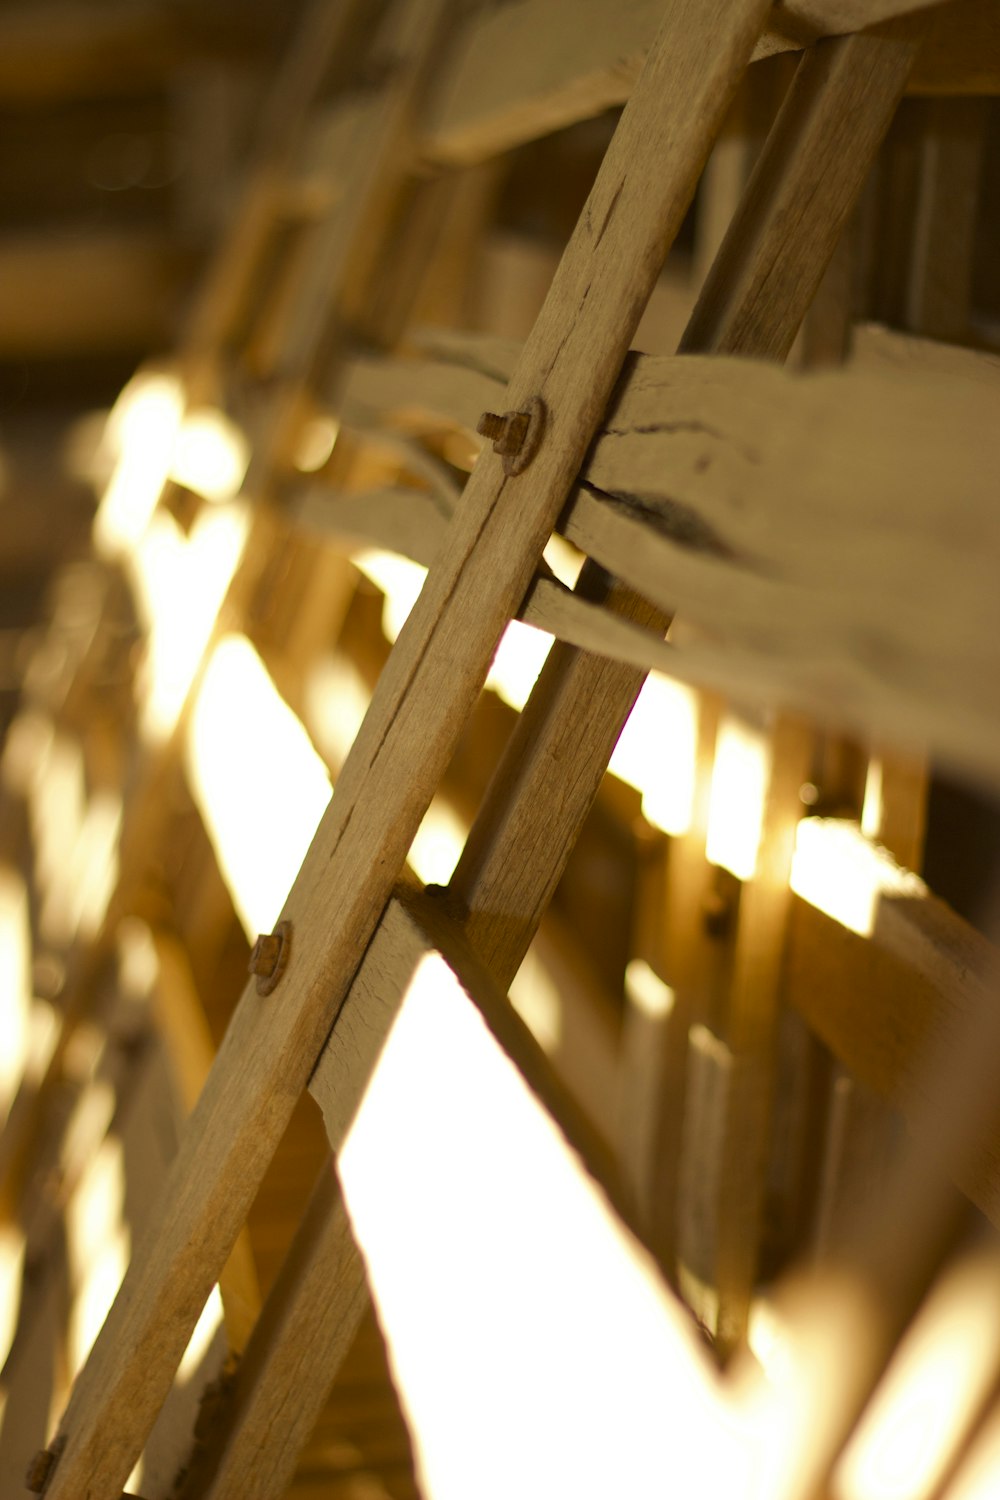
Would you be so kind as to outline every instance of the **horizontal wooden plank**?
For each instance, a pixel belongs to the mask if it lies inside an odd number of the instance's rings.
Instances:
[[[667,645],[542,579],[525,600],[520,617],[576,644],[721,688],[809,711],[823,720],[930,746],[959,768],[996,782],[1000,731],[1000,608],[992,574],[1000,543],[992,477],[1000,452],[995,410],[1000,384],[1000,359],[871,327],[857,330],[855,356],[844,369],[802,376],[740,361],[631,355],[610,414],[559,527],[570,540],[656,604],[704,630]],[[432,431],[443,422],[469,430],[475,411],[496,405],[514,345],[490,342],[479,349],[452,339],[439,347],[457,361],[355,365],[347,390],[355,416]],[[432,499],[396,493],[343,499],[343,527],[386,546],[430,548],[436,526]],[[316,500],[313,507],[335,530],[338,503]]]
[[[662,0],[631,0],[613,6],[594,0],[516,0],[512,3],[472,12],[449,55],[449,62],[429,108],[422,151],[431,160],[452,162],[481,160],[625,102],[663,12]],[[931,31],[916,68],[913,87],[922,92],[996,92],[1000,87],[1000,27],[992,0],[960,0],[931,19]],[[819,37],[849,33],[928,7],[934,0],[789,0],[773,9],[771,29],[759,39],[757,57],[807,45]]]
[[[0,241],[0,357],[7,359],[139,350],[161,344],[173,333],[174,321],[192,262],[166,235],[148,231],[87,230],[76,233],[1,236]]]

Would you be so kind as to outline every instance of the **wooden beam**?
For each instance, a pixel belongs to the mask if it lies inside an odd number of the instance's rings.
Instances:
[[[136,1258],[62,1420],[66,1445],[50,1481],[49,1500],[64,1500],[122,1485],[136,1459],[211,1285],[219,1273],[282,1131],[328,1034],[411,841],[484,680],[498,639],[530,582],[541,551],[600,418],[648,293],[684,216],[717,126],[750,54],[766,11],[762,0],[683,0],[672,8],[637,84],[510,387],[510,407],[538,397],[548,414],[542,443],[528,474],[511,478],[492,454],[476,468],[457,524],[379,681],[372,704],[282,915],[292,924],[292,957],[276,1000],[263,1001],[252,982],[245,991],[184,1139],[142,1256]]]
[[[9,359],[136,351],[168,340],[173,330],[173,321],[190,267],[190,259],[163,234],[147,231],[86,231],[78,233],[0,236],[0,357]]]
[[[323,1167],[296,1236],[240,1362],[218,1420],[196,1445],[178,1500],[270,1500],[288,1489],[299,1456],[321,1413],[369,1302],[364,1268],[354,1243],[331,1161]]]
[[[481,160],[625,102],[662,14],[661,0],[632,0],[611,10],[598,0],[517,0],[472,13],[454,42],[424,126],[423,152],[429,160],[453,163]],[[932,17],[930,34],[918,61],[914,86],[925,92],[996,92],[1000,86],[1000,29],[991,0],[957,0]],[[930,6],[933,0],[789,0],[774,10],[771,30],[762,35],[754,56],[761,57],[809,44],[822,37],[854,32]]]

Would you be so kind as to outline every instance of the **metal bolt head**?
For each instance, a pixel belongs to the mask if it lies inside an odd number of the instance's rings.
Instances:
[[[489,412],[483,414],[477,426],[478,433],[493,442],[494,450],[503,460],[504,471],[511,477],[523,471],[536,453],[541,439],[545,413],[544,405],[538,397],[531,397],[521,410],[500,414]]]
[[[29,1464],[25,1478],[25,1484],[28,1490],[36,1494],[42,1494],[48,1482],[56,1460],[56,1456],[49,1448],[44,1448],[37,1451]]]
[[[271,993],[278,983],[287,965],[290,950],[291,922],[281,921],[273,933],[258,937],[251,953],[248,968],[250,973],[257,977],[257,993],[263,996]]]

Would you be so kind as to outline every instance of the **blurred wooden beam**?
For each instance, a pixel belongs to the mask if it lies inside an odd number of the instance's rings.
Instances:
[[[457,40],[431,106],[423,150],[430,159],[445,162],[481,160],[625,102],[663,12],[661,0],[636,0],[610,8],[600,0],[517,0],[471,14]],[[933,15],[909,86],[913,92],[994,93],[1000,91],[1000,17],[992,0],[956,0]],[[823,36],[843,34],[925,8],[932,0],[789,0],[774,9],[771,27],[757,43],[756,58],[800,48]]]
[[[41,232],[0,237],[0,358],[32,358],[104,353],[117,350],[138,351],[168,343],[175,331],[175,317],[190,267],[189,257],[170,244],[164,235],[148,231],[96,230],[67,233]]]

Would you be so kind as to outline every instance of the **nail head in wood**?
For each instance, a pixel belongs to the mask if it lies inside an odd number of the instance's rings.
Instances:
[[[483,414],[477,426],[477,432],[493,442],[494,450],[502,459],[505,473],[512,477],[522,472],[531,461],[538,449],[544,424],[545,408],[540,398],[531,396],[522,409],[501,414],[489,412]]]
[[[262,996],[268,995],[275,989],[287,966],[290,950],[291,922],[283,921],[278,924],[273,933],[259,936],[251,952],[248,968],[250,973],[257,977],[257,993]]]
[[[25,1478],[26,1488],[33,1493],[42,1495],[47,1488],[60,1453],[65,1445],[65,1438],[60,1438],[51,1447],[38,1450],[29,1464]]]

